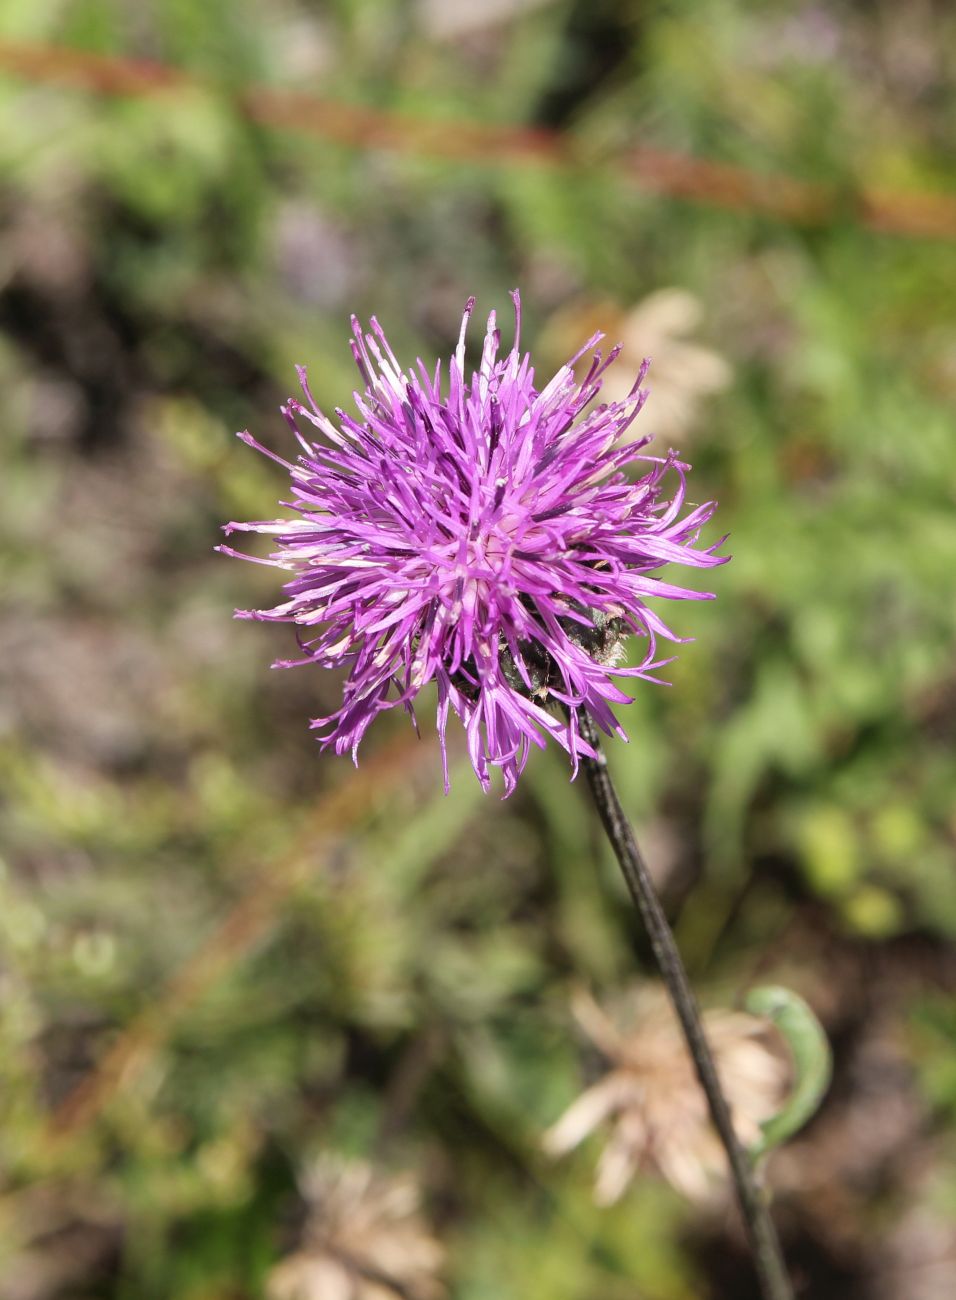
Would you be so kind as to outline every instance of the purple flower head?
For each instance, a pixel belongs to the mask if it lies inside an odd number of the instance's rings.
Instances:
[[[569,752],[575,772],[579,756],[593,753],[578,731],[578,711],[585,708],[604,731],[625,736],[610,706],[629,701],[613,677],[655,678],[658,637],[680,641],[645,600],[712,598],[652,576],[667,563],[709,568],[724,562],[711,548],[694,548],[698,533],[715,508],[710,502],[683,513],[687,467],[672,450],[663,458],[641,454],[649,438],[621,445],[621,438],[644,404],[646,361],[626,399],[587,410],[619,348],[595,357],[580,383],[572,367],[603,338],[598,333],[543,387],[537,386],[529,355],[520,353],[520,300],[514,292],[515,340],[504,358],[494,312],[489,317],[480,366],[466,377],[465,336],[475,299],[466,304],[457,348],[447,367],[401,369],[376,319],[366,333],[354,317],[352,351],[362,379],[355,417],[337,409],[334,423],[315,404],[304,368],[297,368],[305,403],[291,398],[282,411],[303,450],[294,464],[265,451],[289,470],[294,519],[228,524],[225,530],[273,534],[279,550],[266,562],[291,572],[283,602],[268,611],[237,611],[237,617],[295,623],[303,657],[274,665],[310,664],[347,670],[341,709],[312,723],[323,746],[353,755],[375,715],[401,705],[412,714],[415,698],[432,681],[437,687],[437,725],[448,790],[446,731],[450,710],[462,721],[473,768],[487,790],[491,767],[499,767],[510,794],[531,750],[551,736]],[[623,638],[632,632],[647,642],[641,664],[618,667]],[[265,450],[245,431],[238,436],[261,451]],[[668,473],[674,482],[673,496],[663,494]]]

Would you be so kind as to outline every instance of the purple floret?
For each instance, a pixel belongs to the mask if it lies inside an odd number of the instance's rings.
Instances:
[[[500,335],[492,312],[478,369],[465,377],[465,334],[475,303],[469,299],[445,384],[441,363],[403,372],[375,318],[367,334],[354,317],[351,347],[365,390],[354,394],[356,417],[336,409],[333,423],[312,398],[305,369],[297,368],[305,403],[291,398],[282,410],[303,451],[293,465],[261,447],[246,431],[238,436],[289,469],[297,518],[226,525],[225,530],[273,534],[279,548],[268,562],[294,574],[284,588],[287,599],[272,610],[236,611],[237,617],[296,623],[302,658],[276,663],[347,669],[341,709],[312,723],[323,746],[353,755],[374,717],[399,705],[411,712],[417,695],[432,681],[437,686],[437,722],[447,791],[446,729],[450,710],[462,721],[474,771],[487,790],[492,767],[499,767],[510,794],[531,750],[551,736],[569,752],[575,772],[579,756],[593,753],[578,731],[578,709],[586,709],[603,730],[626,738],[610,706],[630,700],[611,679],[630,676],[650,679],[668,659],[657,659],[657,637],[680,640],[645,602],[648,597],[700,600],[713,597],[651,576],[668,562],[709,569],[726,559],[693,544],[715,507],[711,501],[683,514],[687,466],[671,451],[663,458],[641,454],[649,438],[620,445],[623,434],[644,405],[646,361],[626,399],[586,410],[620,349],[596,354],[583,380],[575,379],[574,366],[603,336],[596,335],[539,391],[528,354],[520,354],[520,300],[514,292],[515,338],[511,352],[499,359]],[[646,640],[646,653],[637,667],[616,666],[622,638],[630,632]],[[663,496],[663,479],[673,470],[674,495]],[[636,479],[625,472],[632,464],[644,471]]]

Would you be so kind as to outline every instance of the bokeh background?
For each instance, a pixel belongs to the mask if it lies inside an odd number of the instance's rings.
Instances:
[[[232,607],[272,603],[275,573],[213,554],[224,519],[269,517],[284,487],[280,470],[232,437],[242,427],[282,450],[289,439],[278,411],[303,361],[322,404],[348,403],[348,313],[378,314],[401,356],[447,354],[467,295],[505,315],[517,284],[540,371],[555,367],[597,327],[625,342],[625,367],[654,357],[642,427],[693,461],[695,499],[717,496],[734,561],[715,576],[720,599],[674,616],[696,638],[672,667],[673,690],[642,685],[611,756],[705,1004],[729,1008],[755,982],[783,982],[807,997],[832,1037],[836,1079],[816,1119],[769,1163],[776,1213],[801,1293],[820,1299],[941,1300],[956,1294],[955,634],[956,630],[956,15],[948,4],[594,0],[203,0],[2,0],[0,7],[0,535],[4,549],[0,674],[0,1292],[4,1300],[248,1300],[268,1294],[317,1300],[669,1300],[753,1298],[753,1280],[726,1196],[692,1205],[649,1166],[611,1209],[592,1199],[601,1134],[556,1163],[542,1153],[541,1134],[606,1064],[573,1025],[573,989],[620,1000],[650,968],[645,943],[562,754],[535,755],[513,799],[484,797],[459,757],[451,796],[442,796],[435,738],[390,718],[369,735],[360,769],[317,751],[306,723],[334,702],[337,683],[315,672],[269,673],[269,660],[289,652],[289,629],[231,622]]]

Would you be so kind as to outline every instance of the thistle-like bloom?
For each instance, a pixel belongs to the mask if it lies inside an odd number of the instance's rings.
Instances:
[[[446,731],[450,711],[463,722],[472,767],[487,790],[492,766],[500,768],[510,794],[531,750],[553,736],[576,760],[593,752],[578,731],[578,711],[585,708],[604,732],[625,736],[610,706],[631,699],[614,682],[615,675],[655,679],[658,637],[680,640],[647,604],[647,598],[708,599],[711,595],[671,584],[653,575],[668,562],[709,569],[724,559],[694,544],[715,503],[684,511],[686,470],[673,451],[660,458],[642,454],[649,438],[622,444],[623,435],[644,404],[646,361],[624,399],[589,408],[620,348],[596,354],[585,376],[575,379],[574,367],[603,337],[597,333],[541,388],[527,355],[520,352],[520,301],[515,291],[515,340],[504,358],[494,312],[489,318],[480,365],[466,378],[465,333],[475,300],[465,307],[458,345],[447,367],[401,369],[376,319],[366,333],[354,317],[352,350],[365,390],[354,394],[357,417],[336,409],[334,423],[316,406],[304,367],[298,370],[305,403],[291,398],[282,410],[303,451],[293,464],[266,450],[291,474],[295,518],[226,525],[226,530],[274,534],[279,550],[267,562],[292,572],[283,603],[267,611],[237,611],[237,617],[294,623],[303,657],[274,665],[310,664],[347,670],[341,709],[312,723],[323,745],[353,756],[374,717],[399,705],[409,710],[427,683],[437,687],[437,725],[448,790]],[[639,666],[618,667],[623,638],[630,633],[646,639],[646,650]],[[238,436],[261,451],[265,450],[245,431]]]
[[[566,1154],[604,1123],[612,1130],[596,1171],[595,1198],[600,1205],[617,1202],[639,1169],[646,1165],[656,1167],[676,1189],[693,1201],[709,1198],[714,1179],[728,1170],[723,1148],[710,1123],[706,1099],[698,1081],[670,1001],[662,989],[650,986],[633,991],[607,1014],[586,992],[578,991],[571,1005],[578,1024],[612,1066],[596,1084],[584,1091],[544,1136],[544,1148],[552,1157]],[[782,1106],[790,1071],[786,1060],[774,1047],[766,1022],[747,1014],[716,1010],[704,1013],[703,1021],[740,1140],[750,1146],[760,1135],[760,1125]]]

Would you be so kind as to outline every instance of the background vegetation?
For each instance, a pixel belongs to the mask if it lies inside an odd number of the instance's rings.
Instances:
[[[377,313],[402,356],[447,354],[466,296],[502,310],[518,284],[541,368],[557,364],[599,323],[647,333],[661,383],[640,420],[695,462],[695,496],[717,496],[734,561],[717,575],[720,600],[678,615],[697,639],[673,666],[674,689],[640,688],[611,760],[654,862],[705,1003],[727,1006],[755,980],[789,983],[815,1006],[835,1044],[836,1082],[814,1123],[770,1164],[782,1234],[807,1296],[938,1300],[956,1293],[955,845],[956,222],[944,218],[955,189],[956,16],[948,5],[521,0],[485,6],[433,1],[3,0],[0,7],[0,352],[4,614],[0,635],[0,1280],[3,1300],[252,1300],[300,1239],[303,1171],[320,1152],[415,1177],[449,1294],[462,1300],[751,1297],[741,1240],[723,1201],[701,1214],[649,1170],[613,1210],[591,1200],[598,1137],[560,1164],[544,1159],[539,1137],[597,1069],[568,1015],[572,987],[617,995],[647,963],[644,943],[560,753],[537,755],[511,801],[483,797],[466,769],[443,798],[434,738],[379,724],[358,773],[316,749],[306,724],[335,698],[336,683],[314,672],[268,673],[286,630],[231,623],[231,608],[271,602],[275,575],[212,554],[222,520],[269,516],[283,478],[231,436],[245,426],[276,447],[286,438],[277,409],[305,361],[320,402],[348,404],[348,313]],[[192,78],[162,92],[111,95],[110,66],[37,58],[39,44],[176,66]],[[298,107],[250,97],[251,87],[303,92],[340,106]],[[695,351],[673,336],[695,325]]]

